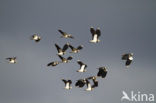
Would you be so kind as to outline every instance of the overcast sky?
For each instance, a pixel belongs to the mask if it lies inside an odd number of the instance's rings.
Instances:
[[[121,103],[122,92],[123,90],[130,94],[130,91],[145,93],[152,93],[156,95],[156,53],[156,1],[154,0],[0,0],[0,76],[0,103],[78,103],[82,102],[90,103],[94,103],[98,101],[98,103]],[[76,47],[81,44],[84,45],[84,49],[77,54],[72,54],[68,53],[64,56],[67,57],[70,55],[74,58],[69,64],[61,64],[55,67],[49,67],[45,66],[50,62],[60,59],[56,56],[57,51],[53,43],[56,43],[62,47],[67,42]],[[108,69],[108,76],[104,79],[99,79],[99,87],[90,92],[83,91],[86,87],[82,89],[74,87],[76,80],[97,74],[97,68],[101,66],[106,66]],[[100,38],[101,42],[97,44],[93,44],[89,43],[91,36],[89,29],[92,26],[96,28],[100,27],[102,33]],[[123,64],[125,63],[121,59],[121,55],[130,52],[134,53],[134,61],[127,70]],[[75,62],[79,59],[88,65],[87,72],[85,73],[76,73],[80,66]],[[60,33],[56,30],[61,29],[71,34],[76,38],[73,40],[60,38]],[[71,79],[73,82],[71,90],[64,90],[64,84],[61,80],[62,78]],[[35,33],[38,33],[42,39],[38,44],[30,40],[30,36]],[[5,58],[14,56],[17,56],[18,64],[8,64]],[[70,53],[70,49],[66,51]]]

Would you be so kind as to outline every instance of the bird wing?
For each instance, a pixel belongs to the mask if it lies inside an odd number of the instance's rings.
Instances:
[[[72,60],[73,59],[70,55],[67,59],[68,60]]]
[[[63,31],[59,29],[58,31],[63,35],[65,35],[65,31],[64,33]]]
[[[77,63],[81,66],[85,64],[81,61],[77,61]]]
[[[58,56],[61,60],[66,59],[60,55],[58,55]]]
[[[64,79],[61,80],[66,84],[67,81]]]
[[[99,38],[101,36],[101,32],[99,28],[96,29],[97,38]]]
[[[79,50],[83,49],[83,45],[81,45],[76,48]]]
[[[129,56],[128,54],[124,54],[124,56],[123,54],[121,59],[123,60],[127,60]]]
[[[49,66],[53,64],[53,62],[51,62],[46,65]]]
[[[96,34],[95,29],[92,27],[90,27],[90,31],[92,35],[92,39],[93,39],[95,34]]]
[[[73,50],[75,48],[71,45],[68,46]]]
[[[58,52],[60,52],[61,49],[56,43],[55,46]]]
[[[66,51],[68,49],[69,45],[67,44],[66,43],[63,47],[63,51]]]

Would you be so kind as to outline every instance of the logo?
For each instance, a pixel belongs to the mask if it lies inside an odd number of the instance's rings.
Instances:
[[[121,101],[130,101],[137,102],[137,101],[141,102],[139,101],[144,102],[142,101],[147,102],[154,102],[154,94],[148,94],[142,93],[139,91],[137,92],[131,91],[129,96],[125,91],[122,91],[123,96],[121,97]]]

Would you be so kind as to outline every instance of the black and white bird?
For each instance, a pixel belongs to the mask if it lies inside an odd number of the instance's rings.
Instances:
[[[57,54],[60,55],[64,55],[65,54],[67,49],[68,49],[69,45],[69,43],[67,43],[63,46],[62,50],[58,45],[59,44],[55,44],[55,46],[58,52]]]
[[[77,53],[81,50],[82,50],[84,46],[82,45],[80,45],[76,48],[71,45],[68,46],[70,47],[72,51],[69,53]]]
[[[31,40],[35,40],[33,41],[38,42],[42,39],[41,38],[39,35],[35,34],[31,36]]]
[[[75,86],[80,88],[84,87],[85,83],[86,85],[86,80],[84,79],[80,79],[76,81],[78,82],[75,83]]]
[[[92,88],[98,87],[98,81],[96,80],[96,76],[92,76],[87,78],[89,80],[90,78],[93,82]]]
[[[97,74],[98,78],[99,77],[105,78],[107,74],[107,70],[106,67],[100,67],[98,68],[99,70]]]
[[[17,63],[17,57],[10,57],[5,59],[8,60],[8,63],[13,64]]]
[[[126,60],[126,64],[125,62],[126,67],[130,67],[129,66],[133,60],[133,53],[129,53],[122,55],[122,58],[120,59],[125,60]]]
[[[55,61],[48,63],[47,66],[56,66],[60,63],[58,61]]]
[[[64,88],[68,90],[73,88],[71,86],[72,82],[71,80],[67,80],[63,79],[61,80],[65,83],[65,87]]]
[[[62,30],[59,29],[58,31],[62,34],[61,38],[69,38],[74,39],[74,37],[72,35],[62,31]]]
[[[95,88],[92,88],[92,86],[89,81],[90,80],[86,79],[86,84],[87,88],[85,90],[87,91],[91,91]]]
[[[92,40],[89,41],[92,43],[96,43],[100,42],[99,37],[101,36],[101,32],[99,26],[96,30],[92,27],[91,26],[90,31],[92,35]]]
[[[67,58],[65,58],[60,55],[57,56],[61,59],[61,63],[67,63],[71,60],[74,59],[70,56]]]
[[[87,65],[82,62],[83,61],[78,60],[77,62],[80,66],[80,69],[76,71],[79,72],[86,72]]]

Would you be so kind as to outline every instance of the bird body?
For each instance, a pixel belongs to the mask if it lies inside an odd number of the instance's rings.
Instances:
[[[61,60],[62,63],[68,63],[71,59],[72,61],[72,57],[70,56],[67,58],[61,57],[63,56],[58,55]]]
[[[57,54],[60,55],[64,55],[65,54],[67,49],[68,49],[69,43],[66,43],[63,47],[63,49],[61,49],[55,42],[55,46],[58,52]]]
[[[17,61],[16,59],[18,58],[14,57],[8,57],[10,58],[6,58],[6,61],[7,59],[10,64],[14,64],[18,62]]]
[[[83,61],[78,60],[77,62],[80,66],[80,69],[76,71],[79,72],[86,72],[87,65],[82,62]]]
[[[64,88],[68,90],[73,88],[71,86],[72,82],[71,80],[67,80],[63,79],[61,80],[65,83],[65,87]]]
[[[122,55],[122,58],[120,59],[125,60],[126,60],[125,65],[126,67],[130,67],[129,66],[133,60],[133,53],[129,53]]]
[[[96,43],[100,42],[99,38],[101,35],[101,33],[100,28],[97,28],[96,30],[92,27],[91,26],[90,31],[92,35],[92,40],[89,41],[92,43]]]
[[[58,31],[62,34],[61,38],[69,38],[74,39],[74,37],[72,35],[62,31],[62,30],[59,29]]]
[[[75,85],[75,86],[80,88],[84,87],[85,83],[86,83],[85,79],[80,79],[79,81],[78,79]]]
[[[107,74],[107,70],[106,67],[102,67],[98,68],[99,70],[99,71],[97,75],[99,77],[105,78]]]
[[[35,34],[31,36],[31,39],[35,41],[35,42],[39,42],[41,39],[41,37],[36,34]]]
[[[53,61],[55,62],[50,62],[50,63],[46,65],[48,66],[56,66],[60,63],[57,61]]]
[[[71,45],[68,46],[70,47],[72,51],[69,53],[78,53],[82,48],[83,50],[83,45],[80,45],[76,48]]]

